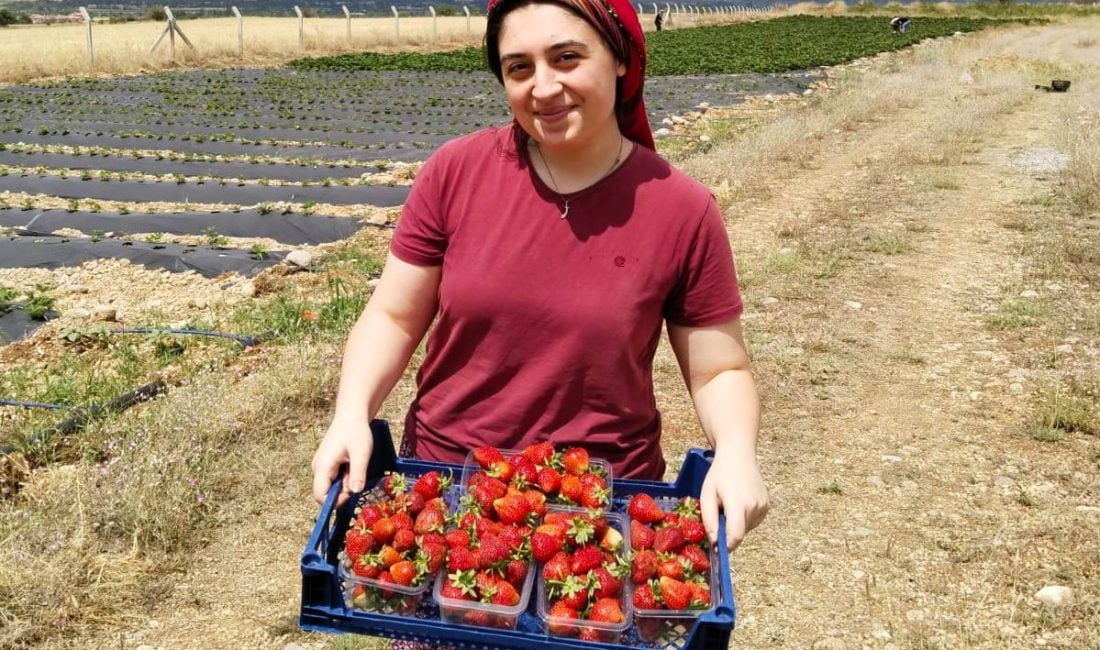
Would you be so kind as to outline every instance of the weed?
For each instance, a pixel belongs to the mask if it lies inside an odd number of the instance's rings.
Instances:
[[[896,235],[886,235],[872,238],[865,244],[864,249],[869,252],[879,253],[887,255],[895,255],[904,253],[911,250],[911,244],[906,240]]]
[[[67,204],[67,212],[71,213],[79,210],[80,205],[80,201],[77,199],[68,199]]]
[[[101,241],[105,234],[103,230],[99,229],[95,229],[90,232],[90,238],[91,242],[95,243]]]
[[[216,249],[223,249],[229,246],[229,240],[226,236],[219,234],[213,226],[205,228],[202,232],[202,234],[205,238],[207,245]]]
[[[998,309],[998,313],[991,316],[987,319],[988,325],[995,330],[1013,330],[1032,326],[1035,320],[1048,314],[1050,310],[1040,302],[1033,300],[1027,300],[1012,298],[1001,301]]]
[[[837,481],[834,480],[827,485],[817,488],[817,492],[820,494],[840,496],[844,495],[844,491]]]
[[[266,249],[262,244],[256,243],[251,246],[250,251],[250,257],[255,260],[261,261],[267,258],[267,253]]]
[[[146,241],[149,243],[155,244],[159,243],[163,241],[164,233],[162,232],[156,232],[150,234],[146,236]]]

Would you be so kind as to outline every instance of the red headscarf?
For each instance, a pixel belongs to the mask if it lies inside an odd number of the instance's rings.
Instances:
[[[616,113],[620,128],[624,135],[640,145],[656,150],[644,103],[643,93],[646,62],[646,50],[643,31],[634,7],[629,0],[575,0],[569,3],[558,2],[572,10],[578,10],[606,41],[612,42],[621,34],[626,55],[626,74],[620,79]],[[504,0],[489,0],[487,10],[490,15]],[[608,33],[615,29],[618,33]]]

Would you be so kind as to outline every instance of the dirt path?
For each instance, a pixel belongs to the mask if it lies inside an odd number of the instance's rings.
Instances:
[[[943,164],[896,167],[906,147],[940,131],[937,120],[951,117],[951,106],[931,109],[936,97],[833,135],[809,168],[788,170],[767,200],[741,202],[730,233],[744,263],[775,272],[747,288],[752,344],[768,409],[760,455],[773,492],[773,514],[733,558],[740,616],[733,647],[896,648],[1022,647],[1090,647],[1089,616],[1100,616],[1098,515],[1077,506],[1096,506],[1100,489],[1090,460],[1100,446],[1094,438],[1051,447],[1021,433],[1045,374],[1020,357],[1018,340],[991,330],[986,321],[1004,298],[1030,289],[1046,297],[1054,288],[1022,285],[1027,264],[1019,252],[1034,236],[1005,224],[1042,215],[1031,199],[1056,191],[1060,106],[1074,96],[1030,94],[981,127],[967,154]],[[304,413],[300,429],[287,436],[287,446],[259,460],[239,502],[228,506],[229,520],[144,626],[99,639],[103,648],[333,647],[333,638],[297,632],[298,554],[316,508],[308,500],[306,465],[325,414]],[[699,445],[695,422],[665,351],[658,360],[660,400],[669,425],[666,450],[673,464],[685,447]],[[1053,613],[1037,608],[1030,595],[1046,584],[1074,585],[1080,602],[1074,610]],[[1028,50],[1065,46],[1065,38],[1054,28],[1025,40]],[[407,384],[386,415],[396,420],[409,393]],[[373,641],[348,641],[339,648],[375,647]],[[779,276],[814,280],[784,282]]]

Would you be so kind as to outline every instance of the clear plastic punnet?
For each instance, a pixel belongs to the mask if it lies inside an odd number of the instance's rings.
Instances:
[[[441,620],[448,623],[457,623],[503,629],[515,629],[520,615],[528,608],[535,574],[535,564],[531,562],[520,595],[520,602],[510,607],[444,597],[442,593],[443,584],[447,577],[446,569],[440,571],[435,582],[433,597],[438,604]]]
[[[474,458],[474,451],[469,451],[463,465],[461,480],[461,491],[464,495],[468,491],[468,487],[471,477],[481,468]],[[601,458],[589,457],[589,466],[596,469],[596,473],[601,474],[609,487],[613,484],[612,466],[609,462]],[[582,504],[577,504],[558,496],[548,497],[547,503],[553,505],[561,505],[580,508]],[[523,450],[509,449],[500,449],[502,455],[508,460],[521,455]],[[606,510],[610,509],[611,501],[610,498],[602,509]]]

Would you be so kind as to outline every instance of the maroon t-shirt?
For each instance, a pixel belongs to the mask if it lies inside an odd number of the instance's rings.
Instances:
[[[515,449],[546,439],[559,445],[584,444],[592,455],[610,460],[616,476],[651,480],[662,478],[665,465],[660,446],[661,422],[653,391],[652,363],[664,320],[689,327],[716,324],[740,316],[742,306],[726,229],[711,192],[645,147],[637,146],[617,170],[593,186],[571,195],[568,219],[560,219],[561,201],[530,166],[526,151],[518,151],[510,126],[483,130],[445,144],[428,159],[417,176],[391,244],[393,255],[413,265],[442,266],[438,315],[418,377],[418,392],[405,422],[405,447],[418,458],[460,463],[470,449],[483,444]]]

